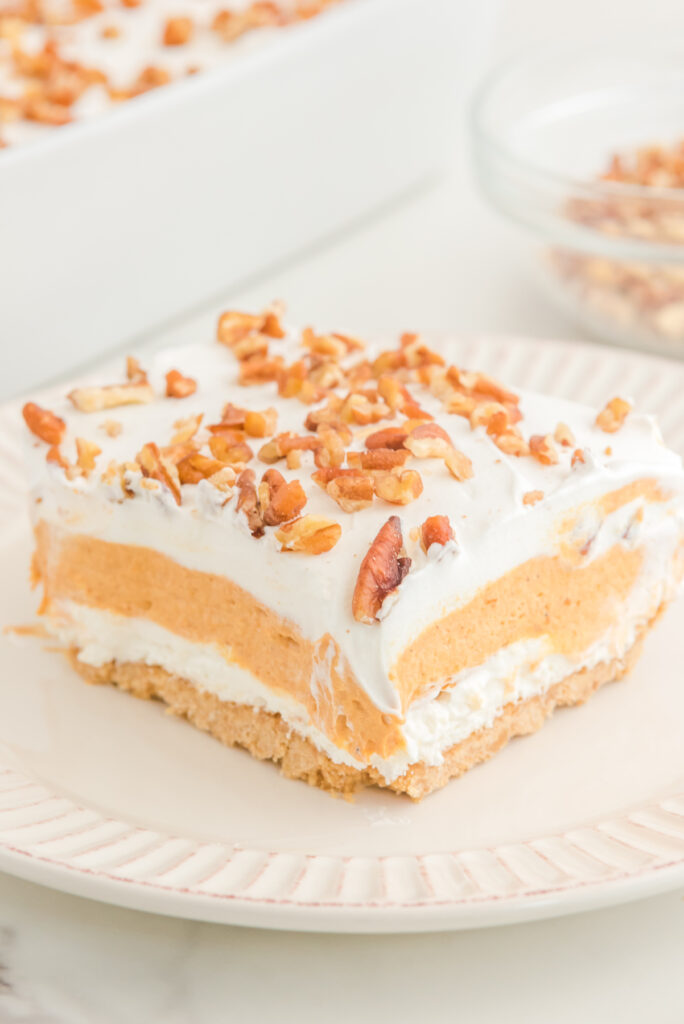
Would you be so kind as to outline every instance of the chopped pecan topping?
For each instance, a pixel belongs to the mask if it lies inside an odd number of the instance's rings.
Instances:
[[[350,467],[370,471],[386,472],[403,466],[410,454],[408,450],[404,449],[397,450],[388,448],[377,448],[370,451],[347,453],[347,461]]]
[[[53,444],[48,450],[46,454],[46,460],[48,463],[57,465],[64,470],[68,470],[70,466],[67,460],[63,456],[58,444]]]
[[[423,423],[413,428],[404,443],[407,449],[418,458],[438,458],[442,459],[453,477],[461,482],[473,477],[473,470],[471,461],[466,455],[455,448],[448,434],[436,423]]]
[[[177,504],[181,504],[180,483],[179,476],[176,467],[162,456],[156,444],[151,442],[144,445],[135,458],[142,472],[144,477],[157,480],[169,490]]]
[[[190,441],[196,434],[202,422],[203,414],[199,414],[177,420],[174,424],[175,432],[171,439],[171,444],[181,444]]]
[[[236,311],[226,311],[220,316],[217,327],[217,341],[232,348],[238,342],[242,340],[252,333],[260,333],[264,320],[263,315],[252,315]]]
[[[101,448],[93,442],[82,438],[76,438],[77,464],[85,476],[89,476],[91,472],[95,469],[96,456],[101,454]]]
[[[553,439],[551,435],[532,435],[529,440],[529,446],[531,455],[539,462],[544,465],[551,465],[559,463],[559,456]]]
[[[609,401],[603,410],[596,416],[596,425],[605,432],[610,433],[617,432],[622,426],[627,416],[631,410],[631,404],[622,398],[617,397]]]
[[[539,490],[533,490],[525,493],[522,500],[524,505],[533,505],[540,501],[544,498],[544,492]]]
[[[262,446],[258,453],[259,459],[266,463],[274,463],[285,457],[289,451],[296,450],[301,451],[314,450],[320,447],[323,441],[317,436],[297,435],[287,432],[277,436]]]
[[[258,489],[258,496],[264,524],[268,526],[273,526],[285,523],[299,516],[306,503],[306,495],[299,481],[286,482],[278,470],[271,468],[265,471]]]
[[[431,423],[426,423],[417,426],[411,431],[404,443],[405,447],[417,458],[444,458],[453,447],[453,443],[447,432],[437,424]]]
[[[422,480],[419,473],[413,470],[405,470],[399,476],[392,473],[384,473],[377,475],[374,480],[375,494],[381,499],[393,504],[406,505],[419,497],[423,490]]]
[[[240,362],[239,383],[244,386],[257,385],[278,380],[283,366],[283,358],[279,356],[274,358],[268,358],[256,357]]]
[[[192,378],[182,375],[178,370],[172,369],[166,375],[166,393],[167,397],[180,398],[184,398],[194,394],[197,389],[197,382]]]
[[[578,464],[584,464],[586,460],[584,450],[577,448],[573,452],[571,460],[571,466],[573,467]]]
[[[264,532],[264,526],[255,483],[255,475],[253,469],[244,469],[237,478],[236,484],[238,491],[237,511],[243,511],[247,519],[248,524],[253,536],[258,537],[262,536]]]
[[[218,490],[224,492],[230,492],[235,484],[236,478],[236,472],[229,466],[223,466],[221,469],[214,473],[208,478],[208,482]]]
[[[389,427],[375,432],[369,435],[365,440],[366,448],[371,449],[384,448],[397,450],[404,447],[404,443],[408,435],[406,431],[400,427]]]
[[[229,402],[223,408],[220,427],[224,427],[239,429],[244,429],[248,410],[234,405]]]
[[[212,455],[223,464],[235,465],[249,462],[253,457],[253,450],[243,441],[235,441],[230,437],[222,433],[213,433],[209,441],[209,445]]]
[[[471,460],[463,453],[459,450],[455,448],[448,452],[444,459],[446,466],[453,477],[461,483],[473,477],[473,468]]]
[[[289,469],[294,470],[301,468],[302,460],[301,453],[296,450],[290,450],[286,455],[286,464]]]
[[[99,387],[83,387],[72,390],[67,397],[78,410],[86,413],[97,412],[107,409],[130,404],[143,404],[152,402],[154,398],[154,393],[150,385],[145,382],[138,383],[132,382],[122,385],[111,385]]]
[[[187,44],[193,36],[194,26],[192,19],[188,17],[175,16],[168,19],[165,24],[163,36],[163,44],[166,46],[178,46]]]
[[[569,427],[565,423],[559,422],[555,430],[554,435],[555,441],[563,447],[574,447],[576,442],[573,434]]]
[[[358,474],[360,475],[338,476],[334,477],[326,484],[326,491],[346,513],[352,513],[360,510],[372,504],[374,493],[373,478],[368,475]]]
[[[317,335],[311,327],[303,329],[301,341],[303,346],[318,354],[334,360],[341,360],[347,353],[347,346],[342,338],[331,334],[327,335]]]
[[[260,315],[252,315],[235,311],[227,311],[222,314],[217,325],[217,340],[233,349],[238,359],[243,360],[256,353],[266,354],[268,347],[268,338],[282,338],[285,334],[280,321],[282,309],[275,304]]]
[[[196,452],[191,452],[178,461],[177,468],[180,484],[197,484],[201,479],[206,479],[226,468],[223,462],[208,457]],[[231,472],[234,481],[235,475],[231,468]]]
[[[99,424],[99,426],[110,438],[114,438],[120,435],[122,430],[122,425],[118,420],[108,419]]]
[[[65,421],[48,410],[43,408],[32,402],[28,402],[23,406],[22,413],[29,430],[36,436],[50,445],[59,445],[66,429]]]
[[[252,334],[234,343],[232,349],[234,356],[241,362],[253,359],[266,357],[269,349],[269,342],[266,336],[259,334]]]
[[[394,515],[383,525],[373,541],[361,564],[352,600],[352,610],[354,618],[358,621],[370,624],[376,621],[385,599],[397,589],[410,569],[411,559],[402,554],[403,546],[401,522],[398,516]]]
[[[370,476],[370,474],[364,474],[360,469],[352,468],[330,467],[321,467],[312,473],[312,478],[322,489],[326,490],[329,482],[342,477],[351,477]]]
[[[270,407],[262,411],[246,411],[244,419],[244,428],[247,435],[259,438],[265,437],[274,434],[277,426],[278,415],[275,408]]]
[[[126,377],[129,382],[140,383],[148,383],[147,371],[143,370],[137,357],[131,356],[126,356]]]
[[[530,447],[521,434],[516,428],[510,428],[493,438],[494,443],[503,453],[517,457],[521,457],[530,454]]]
[[[319,516],[311,515],[306,515],[280,527],[276,532],[275,536],[281,544],[283,551],[299,551],[316,555],[324,553],[332,549],[338,541],[341,535],[341,526],[337,523]]]
[[[484,397],[493,399],[504,405],[509,403],[515,405],[519,404],[519,396],[512,392],[484,373],[464,371],[454,365],[447,369],[446,375],[448,380],[457,388],[466,394],[478,398]]]
[[[454,540],[454,532],[448,517],[444,515],[436,515],[427,518],[420,527],[420,540],[423,551],[427,554],[432,545],[437,545],[444,546],[449,542]]]
[[[351,436],[349,432],[345,435],[341,434],[338,430],[323,424],[318,429],[317,436],[320,442],[320,446],[314,450],[314,460],[317,466],[321,468],[332,466],[341,466],[344,461],[346,451],[343,436],[347,436],[351,441]]]
[[[343,403],[342,399],[338,396],[333,394],[328,397],[326,405],[316,410],[310,411],[307,415],[305,421],[305,426],[307,430],[316,431],[321,424],[331,424],[335,425],[340,423],[340,413]]]
[[[350,393],[344,401],[340,414],[342,421],[348,423],[355,423],[362,426],[377,422],[390,416],[391,411],[388,405],[382,400],[378,399],[377,394],[373,397],[360,391],[355,391]]]

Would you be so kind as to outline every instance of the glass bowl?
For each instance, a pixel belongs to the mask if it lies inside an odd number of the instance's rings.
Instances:
[[[668,186],[666,175],[657,174],[648,186],[601,179],[615,153],[629,156],[650,145],[676,146],[684,136],[684,46],[640,42],[608,47],[549,46],[497,68],[478,90],[471,111],[471,144],[479,182],[491,203],[525,234],[536,279],[567,312],[593,334],[618,344],[647,349],[684,358],[684,188]]]

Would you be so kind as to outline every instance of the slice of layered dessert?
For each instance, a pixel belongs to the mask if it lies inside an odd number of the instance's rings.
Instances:
[[[655,422],[615,397],[600,411],[504,386],[483,373],[451,364],[412,333],[384,351],[344,334],[285,329],[275,307],[259,315],[226,312],[219,320],[217,341],[152,355],[144,367],[131,358],[120,380],[101,380],[25,405],[36,543],[33,573],[43,589],[41,612],[48,632],[89,682],[114,684],[140,697],[156,698],[220,740],[279,764],[284,774],[337,792],[372,783],[419,798],[498,751],[510,737],[535,731],[554,707],[582,702],[603,683],[621,677],[635,660],[643,635],[675,593],[684,568],[684,478],[679,457],[664,446]]]

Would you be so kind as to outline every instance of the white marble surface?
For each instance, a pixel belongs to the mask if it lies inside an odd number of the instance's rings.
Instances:
[[[473,1024],[569,1024],[596,1022],[679,1024],[684,1018],[684,989],[681,966],[684,956],[684,892],[596,913],[493,930],[413,936],[338,936],[264,932],[179,921],[99,905],[0,876],[0,1021],[27,1024],[211,1024],[218,1022],[324,1022],[328,1024],[457,1020]]]
[[[167,919],[94,904],[0,875],[0,1022],[31,1024],[177,1024],[225,1021],[397,1021],[457,1019],[468,1022],[620,1022],[675,1024],[684,1020],[684,893],[674,893],[627,906],[557,920],[471,933],[375,937],[300,935],[243,930]],[[469,182],[461,140],[457,138],[454,166],[446,177],[356,230],[226,299],[233,303],[258,304],[277,296],[287,298],[294,318],[353,329],[422,327],[515,332],[571,338],[577,331],[541,299],[525,277],[515,237],[485,209]],[[511,0],[499,23],[496,53],[553,34],[589,38],[642,27],[644,6],[639,0],[607,0],[600,6],[584,0],[562,5],[544,0]],[[212,328],[219,303],[149,342],[171,344]],[[647,28],[684,26],[681,0],[650,0]]]

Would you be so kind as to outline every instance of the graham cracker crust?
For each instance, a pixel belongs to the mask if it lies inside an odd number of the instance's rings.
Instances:
[[[507,705],[491,727],[479,731],[447,750],[442,765],[414,764],[401,776],[388,784],[374,768],[362,770],[336,763],[288,725],[279,714],[225,701],[198,689],[186,680],[161,668],[138,662],[111,662],[97,668],[78,661],[78,650],[70,651],[71,662],[78,673],[91,684],[113,684],[139,698],[163,700],[172,714],[185,718],[226,745],[243,747],[257,758],[275,762],[283,775],[338,794],[349,794],[362,787],[375,785],[419,799],[492,756],[512,738],[536,732],[555,708],[583,703],[604,683],[618,680],[630,670],[639,655],[645,628],[624,658],[571,674],[541,695],[520,703]]]

